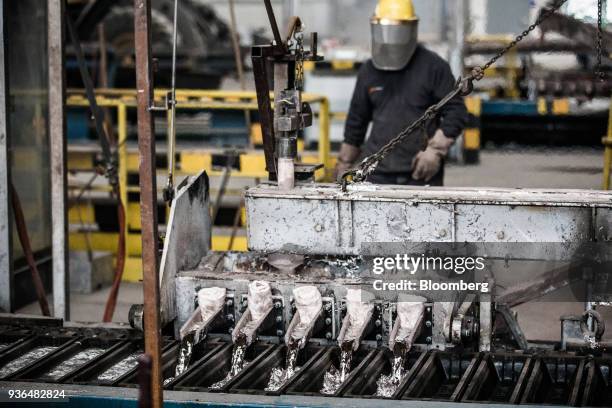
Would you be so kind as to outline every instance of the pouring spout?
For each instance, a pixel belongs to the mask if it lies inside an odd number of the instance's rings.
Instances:
[[[389,348],[395,352],[396,349],[404,349],[404,354],[409,351],[420,333],[425,312],[425,305],[426,299],[418,296],[408,296],[400,299],[397,305],[397,318],[390,334],[389,343]]]
[[[341,329],[337,340],[342,348],[346,343],[350,343],[355,351],[358,349],[361,341],[366,334],[371,320],[374,308],[373,300],[374,296],[369,292],[359,289],[348,289],[346,299],[347,313],[343,320]]]
[[[315,286],[302,286],[293,290],[293,293],[297,310],[290,323],[285,336],[285,343],[290,347],[294,345],[300,348],[303,348],[311,336],[316,323],[323,311],[323,307],[321,294]]]
[[[235,344],[240,343],[248,347],[257,337],[257,333],[273,308],[271,289],[269,283],[262,281],[253,281],[249,286],[247,299],[249,306],[236,325],[232,334],[232,339]]]
[[[179,330],[180,341],[182,341],[189,337],[189,341],[194,345],[205,339],[209,327],[216,317],[220,315],[224,307],[226,292],[225,288],[212,287],[210,288],[204,288],[199,291],[197,296],[198,300],[198,306],[191,316]]]

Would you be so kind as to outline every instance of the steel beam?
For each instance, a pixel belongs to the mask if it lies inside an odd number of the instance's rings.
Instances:
[[[465,43],[468,7],[467,0],[459,0],[455,2],[455,20],[453,40],[454,43],[450,55],[451,67],[453,75],[457,78],[462,77],[464,73]]]
[[[12,250],[11,246],[12,242],[11,237],[11,217],[9,190],[10,174],[9,151],[8,128],[8,112],[6,96],[8,92],[7,61],[5,61],[6,49],[5,41],[6,37],[4,14],[5,5],[3,0],[0,0],[0,308],[7,312],[11,312],[12,306],[12,262],[11,258]]]
[[[68,253],[67,187],[67,153],[65,103],[65,91],[64,46],[65,42],[64,33],[64,25],[65,7],[64,0],[48,0],[48,64],[49,86],[48,100],[49,108],[49,125],[51,184],[52,251],[53,293],[54,316],[68,321],[70,317]]]
[[[137,101],[138,129],[140,202],[141,210],[142,241],[143,286],[144,294],[144,318],[145,352],[152,358],[151,381],[151,399],[153,408],[161,408],[163,403],[161,360],[160,296],[159,281],[157,199],[155,142],[153,116],[151,109],[154,103],[153,90],[151,37],[151,0],[134,0],[134,19],[135,35]]]

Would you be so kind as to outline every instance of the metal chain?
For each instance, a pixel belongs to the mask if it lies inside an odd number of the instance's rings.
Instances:
[[[597,64],[595,74],[600,80],[600,81],[604,81],[605,75],[602,69],[603,42],[603,0],[598,0],[598,8],[597,31]]]
[[[436,104],[429,107],[424,114],[406,128],[384,146],[377,152],[363,159],[357,167],[346,172],[341,176],[343,189],[345,191],[350,177],[354,183],[362,181],[370,174],[374,171],[382,159],[416,130],[425,126],[428,121],[435,119],[440,110],[453,99],[458,95],[465,96],[469,95],[473,90],[473,82],[481,80],[484,76],[484,72],[494,64],[511,49],[514,47],[541,24],[545,20],[562,7],[569,0],[559,0],[551,7],[542,12],[536,21],[532,24],[485,64],[474,68],[470,74],[464,78],[459,78],[454,89]]]

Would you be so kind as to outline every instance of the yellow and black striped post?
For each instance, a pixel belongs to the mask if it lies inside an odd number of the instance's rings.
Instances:
[[[466,97],[465,102],[468,112],[468,123],[464,131],[463,142],[463,152],[464,162],[467,164],[478,164],[480,160],[481,136],[481,124],[482,102],[479,97]]]

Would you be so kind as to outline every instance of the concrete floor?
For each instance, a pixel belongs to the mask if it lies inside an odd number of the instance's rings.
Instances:
[[[509,147],[484,150],[481,154],[481,163],[475,166],[447,165],[446,186],[466,186],[528,188],[566,188],[599,189],[602,182],[603,151],[592,149],[522,149]],[[583,304],[578,302],[555,302],[555,293],[546,299],[517,307],[520,324],[528,338],[532,340],[559,340],[560,328],[559,316],[569,314],[580,314],[583,309]],[[71,300],[72,320],[87,322],[100,321],[109,289],[107,288],[90,295],[73,295]],[[142,303],[142,286],[136,283],[124,283],[121,288],[114,318],[116,322],[126,322],[130,305],[136,303]],[[38,304],[31,304],[18,312],[24,313],[38,314]],[[603,310],[608,327],[612,327],[612,313]],[[605,337],[612,340],[612,330]]]

